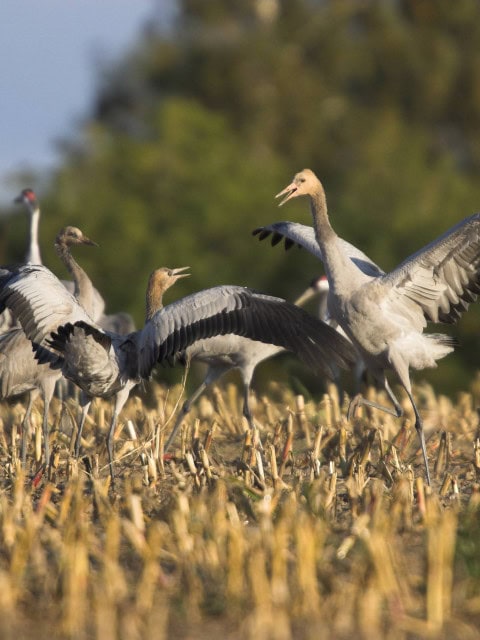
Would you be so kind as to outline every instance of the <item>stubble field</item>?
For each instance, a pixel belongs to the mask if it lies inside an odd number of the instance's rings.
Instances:
[[[131,397],[116,433],[117,482],[110,488],[104,435],[111,406],[96,400],[82,448],[86,455],[79,462],[70,457],[77,406],[74,401],[51,403],[53,462],[50,478],[40,471],[40,415],[30,444],[27,471],[23,474],[18,459],[22,404],[0,405],[0,638],[85,638],[120,639],[155,638],[307,639],[348,638],[480,638],[480,435],[479,428],[480,384],[478,380],[454,402],[438,396],[426,385],[414,388],[425,423],[434,486],[427,488],[416,435],[409,419],[399,420],[377,412],[360,412],[353,423],[347,423],[334,387],[319,400],[307,402],[276,383],[255,403],[256,435],[248,435],[240,413],[241,399],[234,384],[216,388],[191,412],[172,452],[164,456],[162,447],[183,389],[155,385],[147,397]]]

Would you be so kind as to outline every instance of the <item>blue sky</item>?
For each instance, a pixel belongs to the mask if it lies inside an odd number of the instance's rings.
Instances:
[[[4,202],[15,196],[11,175],[19,169],[38,168],[44,169],[54,165],[56,158],[54,140],[74,131],[76,125],[87,112],[94,92],[96,79],[95,64],[100,59],[114,59],[120,55],[140,36],[142,27],[155,10],[169,17],[174,0],[1,0],[0,13],[0,201]]]

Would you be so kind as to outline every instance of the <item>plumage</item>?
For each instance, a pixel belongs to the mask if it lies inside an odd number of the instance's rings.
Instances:
[[[271,243],[273,247],[284,240],[285,248],[287,250],[294,246],[305,249],[323,262],[323,257],[321,249],[316,239],[314,228],[309,226],[294,222],[284,221],[282,222],[277,222],[259,227],[252,231],[252,235],[257,235],[259,240],[263,240],[271,236]],[[364,273],[373,277],[384,274],[384,271],[359,249],[341,238],[337,238],[339,245],[357,267]]]
[[[45,460],[48,466],[49,460],[48,411],[56,383],[61,376],[61,368],[39,363],[35,358],[31,340],[27,338],[23,328],[12,328],[0,335],[0,398],[4,399],[13,397],[22,393],[29,392],[29,398],[26,412],[23,421],[21,458],[24,465],[26,461],[26,450],[30,415],[34,399],[40,391],[44,404],[43,419],[42,423],[44,439]],[[71,272],[75,282],[79,300],[89,285],[89,279],[70,253],[70,247],[81,244],[90,245],[95,244],[76,227],[66,227],[58,233],[55,243],[57,253]],[[12,301],[18,310],[22,312],[26,330],[34,334],[36,322],[47,322],[52,308],[41,304],[37,316],[29,312],[29,307],[24,298],[17,296]],[[41,301],[43,293],[41,288],[32,292],[32,298]],[[8,277],[11,272],[9,269],[2,269],[0,277]],[[26,264],[23,268],[28,272],[31,268],[35,273],[35,267]]]
[[[315,237],[318,247],[316,254],[323,260],[330,287],[328,303],[330,313],[358,349],[369,371],[386,391],[395,407],[394,411],[357,396],[350,405],[349,417],[360,404],[367,404],[400,416],[404,412],[389,386],[385,376],[385,370],[392,369],[409,397],[415,416],[415,426],[420,439],[428,484],[430,477],[422,422],[412,395],[409,368],[436,367],[436,361],[451,352],[456,344],[451,337],[440,334],[423,334],[427,321],[455,322],[476,298],[480,288],[480,214],[475,214],[460,222],[441,236],[408,258],[390,273],[374,275],[352,259],[352,253],[331,227],[327,212],[326,197],[321,183],[312,171],[307,169],[297,174],[292,183],[277,196],[285,196],[280,205],[297,196],[307,195],[310,201]]]
[[[47,268],[24,266],[0,278],[0,300],[14,311],[35,347],[41,362],[62,363],[63,374],[76,383],[89,397],[117,395],[107,442],[111,476],[113,481],[113,433],[117,416],[128,396],[130,389],[142,379],[148,378],[155,364],[179,357],[196,341],[233,333],[246,338],[267,342],[293,351],[317,370],[330,375],[336,366],[350,366],[353,360],[351,345],[335,331],[312,316],[281,299],[257,293],[244,287],[224,285],[192,294],[162,308],[162,294],[179,278],[185,276],[182,269],[158,269],[151,275],[147,291],[146,323],[144,328],[125,337],[105,332],[88,318],[85,312]],[[88,406],[87,399],[75,449],[78,453],[81,431]],[[40,286],[43,295],[37,295]]]
[[[249,402],[250,388],[255,369],[259,363],[285,350],[277,344],[280,340],[278,335],[274,342],[263,342],[230,332],[208,338],[198,339],[184,351],[181,357],[184,362],[198,361],[206,364],[208,368],[202,383],[184,403],[164,448],[166,452],[174,439],[182,422],[194,403],[208,386],[232,369],[239,369],[243,385],[243,414],[252,429],[254,425]],[[328,340],[332,335],[323,337],[320,347],[318,342],[313,346],[302,336],[299,341],[297,333],[300,329],[307,334],[316,332],[315,323],[310,316],[290,305],[286,305],[282,299],[256,294],[262,302],[253,317],[256,327],[260,331],[268,331],[265,325],[272,325],[282,336],[285,343],[289,341],[291,348],[305,363],[323,376],[331,378],[336,377],[335,355],[329,352]],[[264,306],[266,300],[272,307],[272,312],[269,317],[266,313],[268,307]],[[328,365],[325,369],[324,361]]]

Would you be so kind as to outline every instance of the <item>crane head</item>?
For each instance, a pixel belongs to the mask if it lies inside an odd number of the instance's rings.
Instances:
[[[299,196],[312,194],[319,184],[319,181],[315,174],[309,169],[305,169],[296,174],[292,182],[288,186],[275,196],[277,198],[285,196],[279,204],[281,206],[291,199]]]
[[[308,287],[294,302],[295,305],[300,306],[304,305],[308,301],[312,298],[318,295],[323,295],[328,293],[329,289],[329,284],[326,276],[322,275],[313,279]]]
[[[82,244],[92,246],[97,246],[99,245],[83,234],[83,232],[79,228],[72,226],[67,226],[60,231],[57,235],[55,242],[56,245],[63,245],[70,246]]]
[[[191,267],[187,267],[175,268],[161,267],[152,272],[150,276],[150,281],[151,285],[159,288],[165,291],[172,286],[178,280],[185,277],[189,277],[191,273],[183,273]]]
[[[14,203],[24,204],[32,211],[38,208],[37,198],[35,192],[30,188],[26,188],[21,191],[21,193],[14,199]]]

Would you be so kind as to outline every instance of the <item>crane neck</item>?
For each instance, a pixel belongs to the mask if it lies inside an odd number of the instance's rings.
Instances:
[[[340,245],[338,237],[331,225],[328,214],[326,196],[322,185],[319,183],[318,187],[310,196],[310,207],[312,216],[316,239],[320,247],[326,272],[330,287],[333,291],[339,294],[349,290],[354,281],[356,282],[359,276],[359,271],[352,262]]]
[[[322,185],[319,183],[318,187],[310,196],[310,206],[316,238],[318,243],[321,247],[336,238],[336,234],[331,225],[329,219],[325,192]]]
[[[38,238],[38,230],[40,215],[40,210],[38,206],[31,210],[30,215],[30,240],[29,247],[26,259],[26,262],[32,264],[42,264],[42,261],[40,253]]]
[[[155,276],[152,274],[149,279],[146,292],[146,300],[145,323],[151,320],[154,314],[158,311],[163,308],[163,300],[164,288]]]
[[[57,238],[55,244],[55,249],[59,257],[68,270],[72,277],[74,284],[74,295],[79,303],[92,318],[93,316],[94,288],[89,276],[86,273],[73,257],[68,244],[61,239]]]

